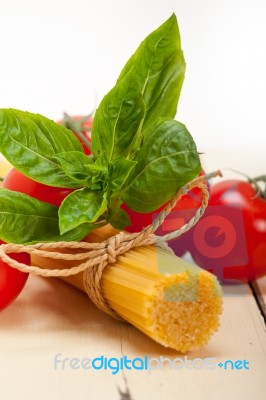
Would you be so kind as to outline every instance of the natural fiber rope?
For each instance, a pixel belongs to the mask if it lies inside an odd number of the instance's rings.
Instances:
[[[205,183],[206,180],[216,176],[221,176],[220,170],[195,179],[180,189],[176,195],[166,206],[154,221],[153,223],[140,232],[131,234],[124,232],[120,232],[100,243],[74,242],[39,243],[31,245],[13,244],[9,243],[0,245],[0,258],[10,266],[24,272],[47,277],[65,277],[84,272],[84,286],[87,293],[91,300],[102,310],[116,318],[121,319],[109,305],[102,294],[100,282],[104,270],[107,265],[115,263],[118,256],[125,253],[134,247],[145,246],[155,244],[165,249],[167,248],[166,242],[183,234],[196,224],[206,209],[208,202],[209,193]],[[180,198],[195,187],[198,187],[202,193],[202,204],[190,221],[181,228],[164,236],[157,236],[153,234],[171,211]],[[80,265],[64,269],[45,269],[35,266],[29,266],[19,262],[8,256],[8,253],[20,253],[25,252],[30,254],[48,258],[72,261],[81,261]],[[77,254],[57,252],[58,248],[71,250],[76,249],[81,251]]]

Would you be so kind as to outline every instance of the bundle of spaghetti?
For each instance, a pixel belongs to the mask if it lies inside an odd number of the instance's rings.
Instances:
[[[219,319],[222,309],[222,295],[220,286],[215,276],[210,273],[179,258],[167,251],[153,245],[137,247],[117,257],[116,262],[107,266],[104,270],[101,280],[101,288],[103,296],[117,315],[130,323],[163,346],[171,348],[181,352],[186,352],[200,347],[206,344],[212,335],[219,328]],[[40,257],[32,254],[32,263],[42,268],[57,269],[71,268],[79,263],[76,261],[65,261]],[[107,238],[114,236],[117,232],[109,225],[92,232],[85,240],[91,243],[100,243]],[[61,278],[87,293],[87,276],[86,271],[75,275]],[[75,250],[70,250],[74,254]]]

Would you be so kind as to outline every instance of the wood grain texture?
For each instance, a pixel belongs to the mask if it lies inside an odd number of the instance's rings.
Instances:
[[[175,370],[168,367],[150,372],[129,370],[112,375],[111,371],[75,370],[68,367],[56,370],[54,366],[55,355],[60,352],[62,357],[77,358],[106,356],[119,358],[126,354],[130,358],[147,356],[152,357],[164,356],[173,359],[184,356],[160,346],[131,326],[114,320],[97,310],[84,294],[78,290],[59,280],[41,278],[32,276],[17,301],[0,314],[0,359],[1,379],[0,394],[1,398],[28,400],[38,399],[42,400],[63,398],[67,400],[88,398],[93,399],[159,399],[163,398],[174,399],[178,395],[178,399],[208,399],[211,392],[211,399],[264,399],[266,387],[265,375],[266,361],[266,344],[265,325],[249,287],[244,285],[235,289],[225,288],[225,303],[220,330],[205,348],[187,355],[188,359],[214,357],[216,363],[232,360],[245,359],[250,362],[250,370],[224,370],[217,367],[213,370],[190,370],[186,368]]]
[[[253,292],[253,294],[257,302],[257,304],[263,316],[264,316],[265,322],[266,324],[266,276],[262,278],[261,278],[256,281],[252,282],[250,285]]]

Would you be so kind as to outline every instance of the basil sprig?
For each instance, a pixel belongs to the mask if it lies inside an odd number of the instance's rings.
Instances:
[[[190,134],[184,125],[174,120],[163,119],[159,118],[154,124],[149,126],[145,132],[145,138],[142,147],[136,155],[135,160],[137,164],[134,174],[121,191],[121,197],[128,207],[135,211],[142,212],[149,212],[153,211],[172,198],[181,187],[194,178],[196,174],[200,172],[200,163],[195,144]]]
[[[0,191],[0,238],[6,242],[19,243],[30,243],[59,241],[80,240],[93,228],[89,227],[84,224],[79,226],[68,233],[62,235],[59,231],[58,222],[58,209],[54,206],[31,197],[31,196],[2,188]]]
[[[174,13],[170,18],[144,40],[123,68],[115,86],[106,94],[95,113],[92,129],[92,156],[86,156],[80,143],[71,131],[42,116],[13,109],[0,109],[0,150],[10,163],[28,177],[43,184],[75,190],[65,198],[59,209],[28,196],[3,189],[0,190],[0,237],[6,241],[26,243],[40,241],[79,240],[92,230],[108,223],[121,230],[130,223],[127,213],[119,207],[125,202],[129,208],[139,212],[152,212],[173,197],[180,187],[198,175],[201,169],[200,162],[195,144],[192,137],[184,125],[174,120],[185,71],[185,63],[181,47],[178,25]]]

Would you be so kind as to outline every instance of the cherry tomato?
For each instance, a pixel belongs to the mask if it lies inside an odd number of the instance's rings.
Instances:
[[[11,267],[0,259],[0,311],[5,308],[13,302],[22,290],[28,278],[28,273],[24,273],[17,270]],[[10,253],[9,256],[16,260],[25,264],[30,265],[30,258],[29,254],[25,253],[21,253],[17,254]],[[3,241],[0,241],[0,245],[4,243]]]
[[[194,188],[180,199],[165,220],[161,226],[157,229],[156,234],[161,236],[167,234],[180,228],[191,219],[197,210],[201,206],[202,196],[200,189]],[[136,212],[130,209],[123,203],[122,207],[129,215],[131,222],[131,226],[127,226],[125,229],[130,232],[139,232],[145,227],[151,224],[158,215],[163,209],[165,205],[162,206],[153,212],[144,214]],[[175,254],[180,257],[186,253],[188,249],[190,238],[187,233],[179,237],[168,242],[168,245],[174,250]],[[206,173],[202,170],[200,177]]]
[[[71,189],[52,187],[33,181],[14,168],[12,168],[7,174],[3,181],[2,187],[29,195],[33,197],[59,207],[64,198],[73,191]],[[23,273],[9,266],[0,259],[0,310],[8,306],[16,298],[23,288],[29,275],[24,273]],[[18,261],[26,264],[30,264],[30,256],[26,253],[21,253],[17,254],[11,254],[11,257]]]
[[[8,189],[26,194],[31,196],[42,201],[46,202],[59,207],[64,198],[73,191],[72,189],[53,187],[42,184],[35,181],[29,178],[24,175],[19,171],[14,168],[12,168],[5,177],[3,181],[2,187]]]
[[[86,155],[90,155],[91,153],[91,148],[89,144],[91,140],[91,136],[92,122],[93,120],[92,115],[86,116],[77,115],[73,116],[69,116],[69,115],[65,113],[64,115],[64,119],[57,122],[59,124],[64,126],[73,131],[73,132],[77,137],[81,143],[83,147],[84,151]]]
[[[203,216],[192,230],[191,235],[191,245],[190,252],[195,262],[199,265],[211,271],[224,281],[239,281],[244,282],[253,280],[266,274],[266,199],[259,196],[255,188],[248,182],[237,180],[225,180],[213,185],[211,189],[211,194],[208,208]]]

